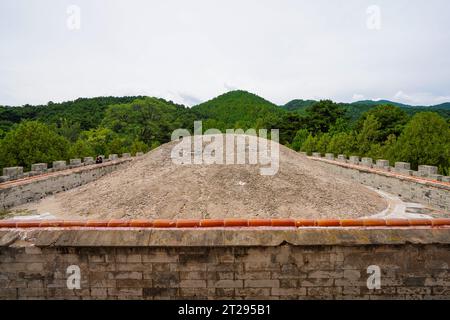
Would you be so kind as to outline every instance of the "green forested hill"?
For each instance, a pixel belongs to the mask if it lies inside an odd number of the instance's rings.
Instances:
[[[223,94],[213,99],[195,106],[191,109],[194,115],[200,120],[208,120],[205,127],[215,127],[219,129],[236,128],[242,128],[259,127],[280,117],[287,112],[274,104],[254,94],[244,91],[238,90]]]
[[[419,112],[428,111],[432,111],[436,112],[445,118],[450,118],[450,103],[445,103],[433,106],[413,106],[399,103],[387,100],[380,100],[376,101],[370,100],[364,100],[351,103],[338,103],[347,111],[347,115],[353,120],[356,120],[364,113],[380,105],[392,105],[398,107],[403,110],[409,115],[413,115]],[[293,100],[280,107],[289,111],[294,111],[300,114],[305,114],[306,109],[318,101],[313,100]]]
[[[80,98],[73,101],[69,101],[60,103],[54,103],[50,102],[46,105],[26,105],[19,107],[0,106],[0,130],[8,131],[13,124],[21,122],[23,120],[37,120],[49,124],[59,126],[63,125],[63,121],[67,124],[78,124],[81,130],[86,130],[97,127],[103,119],[105,110],[109,105],[125,103],[129,103],[138,98],[143,98],[138,96],[127,96],[125,97],[108,97]]]

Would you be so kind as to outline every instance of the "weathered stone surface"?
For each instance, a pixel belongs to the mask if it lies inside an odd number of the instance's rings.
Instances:
[[[395,169],[398,170],[410,170],[411,168],[411,167],[410,163],[404,162],[396,162],[395,165]]]
[[[77,166],[81,165],[81,159],[77,159],[79,158],[75,159],[70,159],[70,165],[73,166]]]
[[[146,299],[218,299],[222,298],[251,299],[447,299],[450,289],[448,278],[448,266],[450,259],[450,244],[357,245],[340,245],[300,246],[284,243],[276,246],[213,246],[207,245],[192,247],[135,247],[95,246],[81,247],[61,246],[38,247],[31,245],[24,248],[19,246],[0,246],[0,282],[7,285],[0,286],[0,298],[18,299],[35,298],[60,299],[78,298],[87,299],[127,299],[131,298]],[[80,266],[81,288],[73,291],[67,288],[67,269],[69,265]],[[374,290],[367,287],[367,281],[370,274],[368,267],[375,265],[381,269],[381,289]],[[9,241],[22,238],[20,234],[11,234]]]
[[[377,161],[376,159],[376,167],[383,169],[385,169],[389,167],[389,161],[387,160],[378,159]]]
[[[339,174],[345,177],[351,178],[355,181],[371,187],[376,188],[389,193],[398,195],[407,202],[418,202],[439,210],[450,211],[450,185],[439,182],[439,178],[435,181],[419,180],[411,176],[419,172],[403,169],[397,169],[390,167],[383,171],[379,170],[375,171],[368,167],[363,166],[353,167],[348,166],[345,162],[336,161],[332,163],[316,158],[310,158],[322,163],[324,168],[335,174]],[[442,177],[442,182],[450,182],[450,178]],[[410,166],[409,164],[401,165],[397,163],[398,167],[402,168]],[[396,173],[402,173],[405,176],[400,176]],[[393,170],[395,173],[391,173]]]
[[[443,181],[443,175],[435,174],[433,174],[429,176],[431,179],[438,181]]]
[[[419,165],[418,168],[418,172],[423,175],[426,176],[437,175],[438,173],[438,167],[434,166],[424,165]]]
[[[110,154],[109,156],[109,160],[114,160],[118,159],[118,155],[116,154]]]
[[[52,168],[55,170],[61,170],[66,169],[66,165],[67,167],[66,161],[54,161],[52,165]]]
[[[78,247],[151,247],[165,246],[176,247],[221,246],[277,246],[283,243],[301,246],[334,245],[387,245],[420,244],[431,244],[435,243],[450,244],[450,229],[445,228],[312,228],[248,228],[242,229],[236,228],[215,229],[168,229],[164,228],[144,229],[135,228],[105,229],[67,229],[61,228],[41,229],[20,229],[20,239],[25,243],[43,247],[47,246]],[[2,239],[10,239],[11,235],[17,235],[17,229],[3,229],[0,235],[0,245],[8,242]]]
[[[47,163],[35,163],[37,164],[32,164],[31,167],[31,171],[42,172],[46,171],[48,167]]]
[[[95,163],[94,159],[92,158],[94,157],[84,157],[83,162],[86,165],[90,165]]]
[[[337,160],[341,162],[346,162],[347,161],[346,156],[341,154],[342,155],[338,155],[338,159]]]
[[[372,167],[373,163],[373,159],[371,158],[365,157],[361,159],[361,163],[363,166]]]
[[[350,156],[349,161],[350,163],[355,164],[359,164],[360,162],[360,157],[358,156]]]
[[[3,176],[9,176],[11,180],[12,179],[15,179],[19,177],[23,174],[23,167],[19,167],[11,167],[3,168]]]
[[[63,160],[60,165],[56,164],[60,169],[48,169],[45,175],[35,177],[32,181],[23,181],[17,184],[0,188],[0,210],[6,209],[31,201],[38,200],[50,194],[59,192],[83,185],[96,179],[106,174],[122,167],[132,159],[127,160],[122,160],[113,163],[87,167],[82,166],[73,170],[69,174],[67,171],[59,172],[65,163]]]
[[[325,156],[326,159],[330,160],[334,160],[334,158],[335,158],[333,153],[326,153]]]
[[[136,157],[139,157],[144,155],[144,153],[142,152],[136,152]]]
[[[131,157],[131,154],[129,153],[123,153],[122,156],[122,158],[127,158]]]

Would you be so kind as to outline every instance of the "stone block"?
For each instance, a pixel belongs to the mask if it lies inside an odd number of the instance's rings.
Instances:
[[[84,157],[83,162],[86,165],[94,164],[95,162],[93,158],[94,157]]]
[[[307,156],[307,152],[299,152],[299,154],[304,155],[302,156]]]
[[[360,157],[358,156],[350,156],[349,161],[350,163],[355,164],[360,164]]]
[[[450,182],[450,176],[445,176],[443,177],[442,178],[442,182]]]
[[[334,158],[335,158],[333,153],[326,153],[325,155],[326,159],[330,160],[334,160]]]
[[[37,164],[32,164],[31,167],[31,171],[39,172],[43,172],[47,170],[48,166],[47,163],[35,163]]]
[[[443,175],[435,174],[433,174],[429,176],[431,179],[438,181],[442,181],[443,177]]]
[[[66,161],[53,161],[52,166],[54,170],[61,170],[66,169],[67,163],[66,165]]]
[[[338,161],[342,162],[346,162],[346,160],[347,160],[345,155],[341,154],[342,155],[338,155]]]
[[[321,153],[315,152],[311,154],[313,155],[311,156],[315,157],[319,157],[320,158],[321,157]]]
[[[365,157],[361,159],[361,163],[363,166],[372,167],[373,163],[373,159],[368,157]]]
[[[129,153],[123,153],[122,156],[122,158],[130,158],[131,156],[131,154]]]
[[[70,165],[73,166],[77,166],[81,165],[81,159],[77,158],[78,159],[70,159]]]
[[[411,167],[410,163],[404,162],[395,162],[395,169],[398,170],[410,170],[411,168]]]
[[[3,176],[5,175],[1,176],[0,177],[0,183],[5,182],[11,179],[10,178],[9,176]]]
[[[438,167],[434,166],[424,165],[419,165],[418,168],[418,172],[423,175],[425,176],[429,176],[438,174]]]
[[[389,161],[387,160],[380,159],[376,160],[376,167],[382,169],[388,169],[389,167]]]
[[[114,161],[112,160],[117,160],[118,159],[118,155],[116,154],[110,154],[109,156],[109,160]]]
[[[136,157],[139,157],[144,155],[144,153],[142,152],[137,152],[136,155]]]
[[[3,168],[3,176],[9,176],[11,180],[12,179],[16,179],[22,175],[23,175],[23,167],[19,167],[11,167]]]

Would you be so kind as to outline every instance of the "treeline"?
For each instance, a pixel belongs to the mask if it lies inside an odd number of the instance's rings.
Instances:
[[[450,123],[435,112],[420,112],[410,117],[404,111],[397,107],[389,105],[378,106],[363,114],[355,124],[346,122],[344,118],[340,117],[325,130],[315,130],[309,126],[298,130],[292,142],[292,149],[304,151],[310,154],[313,152],[343,154],[347,156],[356,155],[363,157],[370,157],[374,159],[387,159],[392,164],[397,161],[410,162],[413,169],[417,170],[418,165],[424,164],[438,166],[441,174],[450,175]],[[315,105],[308,111],[314,113]]]
[[[191,108],[161,99],[145,97],[104,97],[61,103],[50,103],[45,106],[0,107],[0,167],[21,165],[29,168],[32,163],[117,153],[147,151],[170,140],[172,131],[178,128],[186,128],[192,131],[194,120],[203,120],[203,129],[216,128],[222,130],[236,128],[246,129],[253,128],[280,129],[280,143],[299,151],[366,156],[379,159],[411,162],[414,168],[421,164],[437,165],[444,174],[450,174],[450,118],[445,118],[446,113],[424,112],[424,108],[413,112],[408,108],[390,105],[372,105],[362,110],[354,111],[356,107],[335,103],[329,100],[317,101],[304,101],[296,100],[287,107],[280,107],[256,95],[243,91],[233,91]]]
[[[194,119],[187,108],[161,99],[145,97],[147,98],[134,99],[127,104],[128,98],[122,100],[112,99],[119,104],[104,105],[105,101],[110,101],[110,97],[96,105],[90,110],[81,111],[84,107],[85,101],[81,101],[72,108],[64,111],[72,110],[74,114],[69,113],[67,117],[53,117],[47,113],[42,117],[20,119],[19,123],[11,125],[8,131],[3,131],[0,141],[0,167],[21,166],[28,168],[34,163],[100,155],[119,154],[127,152],[135,153],[140,151],[144,152],[170,140],[172,130],[182,127],[192,128]],[[25,112],[19,108],[11,111]]]

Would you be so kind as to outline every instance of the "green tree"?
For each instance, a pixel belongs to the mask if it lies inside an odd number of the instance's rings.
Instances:
[[[374,115],[368,115],[364,122],[361,130],[357,136],[358,149],[360,156],[366,156],[371,149],[372,145],[376,143],[380,127],[380,123],[376,119]]]
[[[323,100],[315,103],[311,106],[306,109],[306,116],[304,120],[308,130],[314,134],[322,133],[328,132],[331,127],[335,124],[338,119],[345,116],[345,110],[337,104],[329,100]]]
[[[117,136],[118,135],[108,128],[98,128],[96,129],[92,129],[88,131],[83,131],[80,135],[80,139],[85,141],[90,148],[92,148],[94,155],[106,155],[110,153],[109,147],[108,147]]]
[[[350,129],[350,125],[349,121],[345,118],[338,118],[334,124],[330,126],[329,132],[332,136],[338,133],[344,132],[348,132]]]
[[[393,161],[405,161],[411,163],[412,168],[417,169],[418,165],[431,165],[438,166],[442,174],[449,174],[450,160],[450,130],[445,120],[437,114],[433,112],[422,112],[415,115],[405,127],[391,152]]]
[[[75,143],[70,146],[69,151],[69,157],[72,158],[80,158],[92,156],[93,157],[97,156],[97,155],[92,147],[86,140],[78,139]]]
[[[107,144],[106,149],[106,154],[121,154],[129,151],[129,144],[128,144],[126,139],[118,136],[116,136]]]
[[[296,151],[300,151],[301,148],[304,142],[305,142],[309,135],[309,132],[305,129],[301,129],[299,130],[298,130],[293,140],[292,144],[292,148]]]
[[[355,140],[356,142],[355,133],[351,132],[341,132],[332,136],[329,143],[327,148],[327,152],[332,153],[336,155],[343,154],[348,156],[355,152],[356,147]]]
[[[375,141],[380,143],[386,141],[387,137],[393,134],[399,136],[402,131],[408,120],[408,116],[407,113],[398,107],[390,105],[380,105],[364,113],[358,121],[357,126],[359,130],[363,129],[365,121],[371,116],[379,123],[379,127],[376,134]]]
[[[17,166],[23,166],[30,169],[31,164],[43,162],[48,163],[57,160],[62,160],[67,159],[68,155],[69,143],[66,139],[60,136],[46,125],[37,121],[24,121],[7,133],[4,139],[0,143],[0,167]]]
[[[327,148],[330,142],[331,138],[330,134],[326,133],[323,134],[319,136],[317,143],[316,150],[317,151],[323,154],[324,154],[327,152]]]
[[[309,134],[306,140],[303,144],[300,151],[307,152],[308,155],[310,155],[317,150],[317,141],[316,137],[311,134]]]
[[[149,149],[148,145],[143,142],[138,140],[134,140],[131,146],[130,151],[131,153],[135,155],[138,152],[142,152],[146,153]]]

